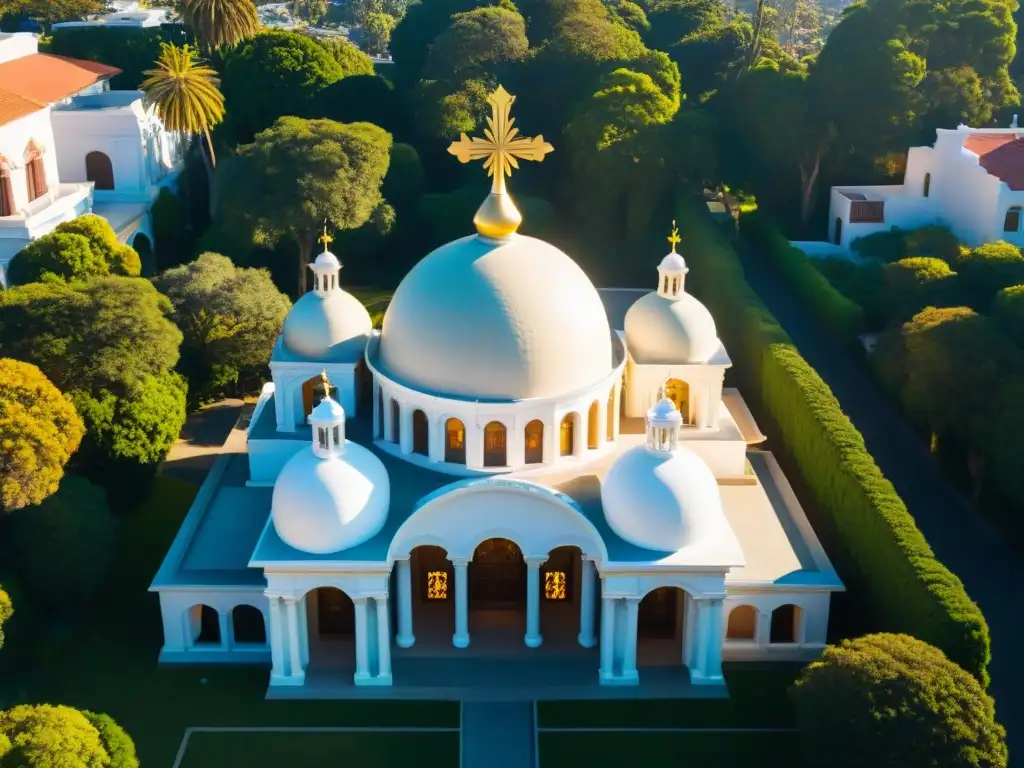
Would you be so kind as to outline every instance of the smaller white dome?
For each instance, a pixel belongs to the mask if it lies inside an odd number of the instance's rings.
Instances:
[[[340,262],[334,254],[326,250],[318,254],[312,266],[317,271],[340,270],[341,266]]]
[[[679,448],[671,452],[651,450],[645,446],[635,446],[616,458],[601,484],[601,497],[605,517],[612,530],[626,541],[643,548],[659,551],[673,552],[705,542],[717,543],[729,524],[725,516],[717,482],[712,472],[702,459],[689,449]]]
[[[369,313],[359,300],[344,290],[336,289],[321,297],[312,291],[303,295],[293,306],[286,317],[283,328],[283,341],[289,351],[307,360],[356,363],[362,356],[373,325]]]
[[[343,407],[331,397],[323,397],[316,407],[312,411],[309,417],[309,422],[333,422],[344,421],[346,417]]]
[[[666,397],[663,397],[649,409],[646,416],[648,426],[661,427],[680,427],[682,423],[682,417],[674,402]]]
[[[368,449],[346,440],[344,454],[322,458],[314,454],[312,446],[306,447],[286,463],[275,483],[272,499],[272,519],[277,533],[285,543],[298,550],[314,554],[325,554],[348,549],[366,541],[378,533],[386,521],[390,503],[390,487],[388,473],[381,461]]]
[[[661,262],[659,266],[660,270],[671,272],[688,271],[686,263],[683,256],[673,251],[666,255]]]
[[[637,364],[672,364],[705,363],[719,350],[720,345],[714,320],[707,308],[693,296],[684,292],[671,299],[651,292],[638,299],[625,314],[624,329],[629,353]]]

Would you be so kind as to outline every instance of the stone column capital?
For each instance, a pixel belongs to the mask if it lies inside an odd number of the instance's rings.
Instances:
[[[528,567],[538,567],[542,565],[549,560],[549,556],[531,556],[529,557],[524,557],[524,561],[525,561]]]
[[[472,559],[472,557],[448,557],[449,561],[456,567],[463,567],[468,566]]]

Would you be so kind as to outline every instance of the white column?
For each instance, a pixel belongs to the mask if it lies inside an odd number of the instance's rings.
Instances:
[[[631,597],[625,599],[626,614],[622,676],[625,681],[638,681],[638,675],[636,666],[637,644],[638,614],[639,598]]]
[[[615,407],[614,429],[613,434],[615,439],[618,440],[622,408],[622,404],[621,400],[622,396],[622,391],[621,380],[616,386],[615,399],[616,409]]]
[[[445,421],[442,419],[428,417],[428,457],[431,461],[438,462],[443,462],[445,454]]]
[[[358,597],[354,599],[355,615],[356,668],[354,680],[357,685],[362,684],[370,678],[369,665],[367,597]]]
[[[308,627],[307,596],[302,597],[298,603],[301,661],[304,669],[308,666],[309,660],[309,636]]]
[[[383,425],[383,441],[391,441],[392,437],[392,410],[391,399],[385,392],[383,400],[384,411],[382,415]]]
[[[397,560],[397,569],[398,614],[397,618],[398,632],[396,639],[397,645],[402,648],[408,648],[414,645],[412,595],[411,572],[410,559]]]
[[[527,574],[527,607],[525,645],[531,648],[539,647],[542,643],[542,637],[540,633],[540,590],[539,567],[547,558],[526,558]]]
[[[723,598],[699,599],[699,612],[700,652],[697,659],[697,671],[691,669],[691,682],[695,684],[721,684],[723,680],[722,672],[723,616]]]
[[[293,598],[285,598],[284,602],[285,606],[288,632],[289,666],[289,677],[303,679],[305,671],[302,662],[302,656],[300,642],[300,634],[298,620],[298,611],[297,600]]]
[[[409,407],[402,407],[400,411],[400,451],[404,456],[413,453],[413,422],[412,415],[415,408]]]
[[[585,558],[582,561],[580,599],[580,629],[578,637],[579,644],[585,648],[593,647],[597,641],[594,635],[596,569],[593,561]]]
[[[543,445],[542,461],[547,464],[553,463],[560,458],[560,419],[544,420]]]
[[[223,649],[227,650],[231,650],[233,643],[231,620],[231,611],[227,612],[218,612],[220,644]]]
[[[614,677],[615,616],[617,603],[617,599],[610,597],[603,597],[602,601],[601,622],[600,653],[601,664],[599,675],[601,682],[611,681]]]
[[[759,610],[756,613],[755,639],[758,646],[762,648],[766,648],[770,642],[771,613]]]
[[[588,429],[588,412],[585,408],[582,412],[576,412],[574,417],[573,442],[573,456],[584,456],[588,448],[588,442],[589,438]]]
[[[455,632],[453,638],[453,646],[460,648],[468,647],[470,640],[468,629],[468,560],[459,558],[451,560],[454,566],[455,606]]]
[[[270,608],[270,630],[272,665],[271,679],[279,679],[286,677],[283,620],[281,605],[281,599],[277,596],[270,596],[269,600]]]
[[[482,468],[484,459],[484,445],[483,430],[477,423],[474,417],[465,421],[466,458],[466,466],[472,468]]]
[[[607,443],[607,398],[598,402],[597,417],[597,447],[600,449]]]
[[[383,684],[391,680],[391,656],[390,649],[391,641],[389,625],[389,605],[386,597],[375,597],[376,617],[378,636],[377,640],[378,646],[378,683]]]
[[[376,439],[380,433],[383,415],[380,410],[379,384],[375,378],[372,384],[372,388],[373,438]]]

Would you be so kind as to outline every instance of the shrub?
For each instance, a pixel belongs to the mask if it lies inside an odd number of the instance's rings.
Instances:
[[[328,51],[341,68],[345,76],[362,75],[374,75],[374,69],[373,60],[365,53],[347,39],[338,37],[324,37],[322,38],[314,38],[316,42]]]
[[[908,231],[904,234],[906,257],[931,257],[940,259],[950,266],[955,266],[960,256],[961,244],[958,238],[947,228],[939,226],[928,226]]]
[[[884,270],[885,289],[890,318],[900,320],[907,319],[927,306],[944,306],[955,302],[957,290],[956,274],[945,261],[934,257],[909,257],[885,265]]]
[[[759,397],[763,412],[774,423],[820,514],[819,527],[837,544],[830,552],[848,585],[862,592],[885,629],[912,634],[937,646],[987,686],[990,655],[988,628],[979,608],[971,601],[959,579],[938,561],[890,482],[885,478],[866,449],[862,437],[843,412],[827,385],[799,354],[794,345],[746,282],[738,259],[725,237],[691,205],[680,205],[677,214],[684,236],[683,247],[693,267],[688,282],[714,313],[720,334],[727,344],[738,373],[746,377],[751,397]]]
[[[82,710],[82,714],[93,726],[99,733],[102,745],[109,757],[109,768],[139,768],[139,763],[134,742],[124,729],[113,720],[109,715]]]
[[[161,43],[166,42],[178,45],[191,41],[191,34],[186,26],[178,24],[165,24],[158,27],[141,29],[92,27],[60,28],[54,31],[46,51],[50,53],[80,59],[95,61],[119,68],[123,72],[111,79],[111,89],[130,90],[137,89],[145,77],[144,71],[152,68],[154,62],[159,56]]]
[[[803,759],[808,768],[859,768],[870,765],[888,765],[903,768],[1005,768],[1008,758],[1004,729],[995,720],[995,705],[976,679],[948,659],[939,649],[907,635],[874,634],[826,648],[821,658],[808,666],[792,688]]]
[[[901,260],[907,256],[906,231],[895,227],[888,231],[877,232],[857,238],[850,244],[850,250],[864,258],[887,263]]]
[[[141,273],[141,261],[137,252],[132,248],[119,242],[113,229],[104,217],[92,214],[87,214],[60,224],[55,228],[54,232],[77,234],[86,237],[92,251],[106,262],[110,274],[137,278]]]
[[[84,431],[83,423],[70,400],[64,397],[35,365],[0,357],[0,511],[8,511],[39,503],[56,491],[64,474],[65,466],[79,445]]]
[[[189,256],[185,230],[186,214],[185,207],[180,198],[166,188],[162,188],[151,209],[153,232],[155,242],[154,251],[156,272],[160,272],[170,267],[175,266],[187,260]]]
[[[957,270],[960,275],[966,296],[972,306],[982,312],[987,312],[995,294],[1003,288],[1024,283],[1024,257],[1018,247],[1004,241],[989,242],[963,254],[957,262]]]
[[[32,242],[11,259],[8,270],[10,285],[22,285],[34,282],[65,281],[109,274],[109,266],[101,257],[93,252],[88,239],[78,234],[64,233],[54,231]]]
[[[829,257],[810,259],[813,266],[841,293],[863,309],[865,329],[872,330],[884,327],[888,321],[888,309],[885,297],[885,289],[883,265],[874,261],[858,263],[849,259]]]
[[[14,612],[12,602],[7,592],[0,585],[0,648],[2,648],[4,643],[5,637],[3,629],[5,623],[10,619]]]
[[[1024,347],[1024,285],[1015,285],[1000,290],[996,295],[992,308],[993,316],[1002,330],[1010,336],[1019,346]]]
[[[853,339],[864,329],[863,309],[830,284],[801,250],[792,246],[766,215],[758,211],[751,211],[740,215],[740,233],[755,245],[773,264],[778,272],[788,281],[796,293],[806,302],[817,319],[834,335],[845,342]]]
[[[0,764],[14,768],[46,768],[61,766],[89,768],[101,768],[109,764],[109,758],[103,747],[99,733],[82,713],[70,707],[43,705],[22,705],[0,712]]]

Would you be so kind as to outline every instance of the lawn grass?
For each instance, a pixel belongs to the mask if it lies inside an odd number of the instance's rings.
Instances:
[[[540,768],[627,768],[669,766],[692,766],[696,768],[736,768],[740,766],[757,766],[761,768],[791,768],[798,766],[796,733],[784,733],[563,733],[541,732],[538,737]]]
[[[383,317],[393,295],[393,291],[367,288],[353,288],[350,292],[363,303],[370,315],[375,328],[380,328]]]
[[[181,768],[210,768],[214,766],[244,766],[248,768],[280,768],[285,765],[306,768],[335,768],[340,765],[362,768],[396,768],[414,765],[418,768],[458,768],[460,742],[458,732],[440,733],[220,733],[201,732],[191,734]]]
[[[2,701],[63,704],[107,713],[124,726],[135,741],[143,766],[171,766],[187,726],[382,726],[459,727],[458,703],[362,701],[265,701],[268,673],[266,668],[160,668],[156,660],[163,637],[157,596],[146,591],[198,488],[180,479],[157,477],[150,500],[122,520],[120,546],[111,579],[76,624],[63,627],[47,626],[30,648],[4,648],[5,669],[0,675]],[[10,670],[6,663],[16,658],[7,651],[12,650],[20,660],[20,669]],[[207,765],[255,765],[234,761]]]

